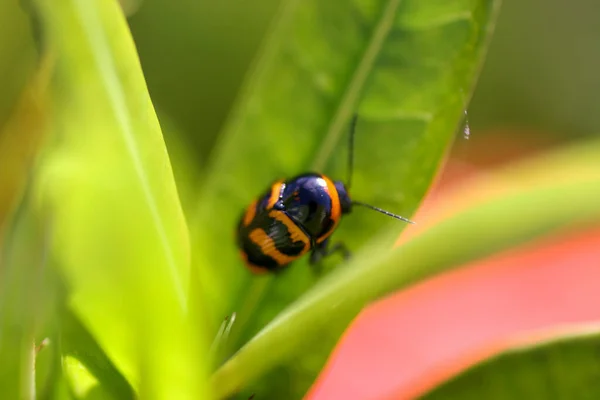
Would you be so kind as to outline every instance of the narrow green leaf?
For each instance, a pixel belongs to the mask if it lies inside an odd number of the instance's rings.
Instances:
[[[62,310],[61,317],[61,336],[60,341],[62,354],[66,356],[71,356],[77,359],[94,376],[107,392],[112,394],[114,398],[125,400],[134,399],[135,397],[132,388],[115,367],[111,361],[97,344],[94,339],[77,318],[69,310]]]
[[[4,398],[31,400],[36,399],[35,352],[37,325],[39,324],[41,305],[46,301],[43,277],[46,265],[48,238],[42,223],[36,220],[30,206],[30,196],[26,194],[14,217],[12,225],[0,250],[0,360],[0,390]]]
[[[203,360],[197,356],[203,341],[188,310],[189,253],[187,231],[159,124],[151,102],[127,24],[116,0],[59,0],[54,2],[38,1],[51,49],[57,53],[57,77],[54,88],[54,141],[47,150],[39,166],[38,194],[42,211],[49,213],[53,223],[53,255],[67,282],[70,292],[70,305],[78,318],[142,398],[205,398]]]
[[[445,151],[452,141],[482,61],[499,2],[491,0],[464,1],[368,0],[301,1],[291,0],[286,3],[272,31],[213,155],[203,188],[194,233],[194,257],[208,302],[213,305],[214,313],[210,322],[214,330],[226,315],[236,310],[240,321],[249,320],[249,332],[255,332],[316,280],[302,260],[262,291],[269,300],[261,305],[259,315],[246,316],[256,307],[244,300],[246,287],[267,286],[264,282],[257,283],[244,268],[235,248],[234,233],[237,221],[245,207],[275,180],[311,170],[327,173],[337,180],[346,180],[347,132],[349,120],[355,111],[359,114],[352,195],[357,199],[408,216],[416,209],[435,174]],[[378,232],[387,228],[399,232],[405,225],[366,210],[357,210],[343,221],[333,240],[345,241],[352,250],[356,250]],[[236,329],[244,330],[243,324],[239,323]]]
[[[303,354],[308,354],[314,366],[322,365],[323,358],[351,320],[368,302],[441,272],[449,270],[464,263],[518,244],[565,226],[599,223],[600,215],[597,200],[600,195],[600,143],[596,141],[579,145],[501,173],[496,177],[486,176],[482,186],[488,185],[494,178],[506,183],[507,175],[537,183],[523,186],[517,191],[499,197],[456,214],[443,221],[389,253],[381,251],[380,237],[375,237],[371,244],[358,254],[345,266],[334,271],[288,308],[251,340],[214,375],[214,386],[223,397],[246,385],[273,367],[288,363],[298,364]],[[385,234],[396,238],[396,231]]]
[[[427,400],[442,399],[529,399],[595,399],[600,397],[600,384],[598,380],[599,363],[598,354],[600,347],[600,328],[595,326],[573,327],[571,331],[558,333],[540,342],[511,349],[471,368],[422,397]]]
[[[38,382],[45,382],[44,367],[40,375],[34,346],[40,342],[39,334],[45,322],[51,318],[54,302],[55,282],[48,279],[47,253],[49,240],[44,220],[37,220],[32,208],[31,177],[33,161],[40,149],[47,122],[46,113],[49,80],[52,73],[53,63],[51,57],[45,57],[21,94],[10,118],[0,131],[0,358],[2,362],[0,368],[0,392],[8,398],[32,399],[36,397]]]

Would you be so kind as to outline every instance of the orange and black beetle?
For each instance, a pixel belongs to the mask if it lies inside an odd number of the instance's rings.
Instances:
[[[249,269],[255,273],[273,272],[281,269],[310,251],[310,263],[314,264],[323,257],[339,251],[346,257],[350,256],[347,249],[341,242],[328,247],[329,238],[338,225],[342,215],[350,213],[353,205],[365,206],[392,217],[411,223],[408,219],[370,205],[351,200],[348,194],[347,185],[318,173],[305,173],[284,181],[277,181],[258,199],[247,208],[238,225],[237,240],[241,255]],[[353,156],[353,141],[356,116],[352,121],[350,133],[349,171],[352,172]]]

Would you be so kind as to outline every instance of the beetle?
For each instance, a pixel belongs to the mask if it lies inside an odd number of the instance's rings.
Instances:
[[[328,240],[337,227],[343,215],[349,214],[354,206],[363,206],[397,219],[413,224],[413,221],[380,208],[351,199],[348,193],[352,177],[354,137],[357,115],[351,120],[348,163],[349,177],[347,182],[335,181],[323,174],[312,172],[300,174],[289,179],[276,181],[257,199],[248,206],[239,221],[237,229],[237,243],[242,259],[250,271],[257,274],[280,271],[289,264],[310,252],[310,264],[317,264],[322,258],[339,251],[346,259],[351,255],[345,245],[340,242],[330,246]]]

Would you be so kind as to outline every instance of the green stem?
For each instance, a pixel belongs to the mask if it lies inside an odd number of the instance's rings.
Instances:
[[[21,380],[22,386],[21,391],[23,400],[36,400],[35,369],[36,347],[32,338],[29,342],[29,346],[23,348],[25,354],[23,354],[23,361],[21,375]]]

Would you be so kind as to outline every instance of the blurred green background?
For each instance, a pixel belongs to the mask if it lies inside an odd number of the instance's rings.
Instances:
[[[503,136],[506,143],[517,143],[516,139],[534,141],[536,146],[561,143],[600,133],[600,113],[594,112],[600,103],[596,98],[600,88],[600,45],[600,3],[589,0],[566,2],[555,0],[504,0],[495,35],[469,109],[471,141],[459,140],[457,148],[465,155],[479,151],[478,158],[494,158],[499,148],[476,146],[478,140],[495,135]],[[224,124],[232,104],[281,0],[215,2],[191,0],[174,2],[162,0],[121,0],[130,15],[129,21],[151,96],[160,118],[170,152],[175,153],[185,149],[192,164],[180,169],[174,165],[177,178],[193,182],[205,163],[217,136]],[[11,174],[2,158],[6,150],[3,132],[20,94],[36,69],[37,55],[32,21],[26,11],[27,0],[1,0],[0,5],[0,187],[0,238],[3,218],[3,195],[11,191],[4,178]],[[186,200],[195,198],[184,194],[182,200],[186,209]],[[295,107],[295,99],[288,99],[289,107]],[[181,177],[182,172],[193,175]],[[181,185],[180,190],[190,185]]]
[[[545,135],[551,140],[568,140],[600,132],[600,119],[598,95],[600,91],[600,3],[592,0],[576,0],[568,2],[557,0],[505,0],[491,47],[469,110],[469,118],[473,140],[494,128],[508,128],[532,135]],[[151,95],[164,125],[169,146],[176,140],[192,150],[198,163],[203,163],[220,129],[270,21],[276,13],[280,0],[209,2],[186,0],[175,2],[156,0],[122,1],[132,13],[129,19]],[[29,19],[18,0],[2,0],[0,8],[0,125],[5,123],[16,98],[32,71],[36,61]]]

